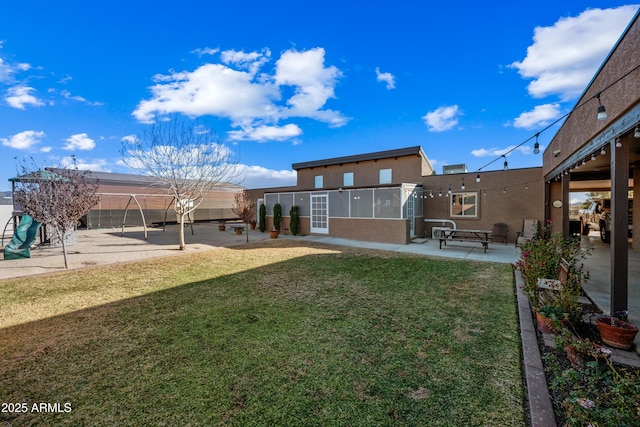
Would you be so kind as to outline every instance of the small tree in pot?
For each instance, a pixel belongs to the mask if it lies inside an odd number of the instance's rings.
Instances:
[[[273,211],[274,213],[273,222],[272,237],[277,237],[280,231],[282,215],[282,208],[280,204],[276,203],[274,206]]]
[[[232,207],[233,212],[241,219],[241,221],[247,225],[251,221],[255,214],[255,203],[251,200],[246,192],[235,193],[234,205]],[[249,241],[248,236],[248,227],[244,227],[247,228],[247,242]]]

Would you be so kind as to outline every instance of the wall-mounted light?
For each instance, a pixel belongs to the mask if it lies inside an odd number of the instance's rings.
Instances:
[[[622,143],[619,138],[616,138],[615,142],[615,146],[616,148],[620,148],[622,147]]]
[[[591,161],[595,161],[596,159],[595,153],[593,153],[591,157]]]
[[[529,189],[528,188],[528,184],[526,182],[525,184],[525,190]]]
[[[442,197],[442,194],[441,187],[438,194],[439,197]]]
[[[533,153],[535,154],[539,154],[539,144],[538,139],[539,133],[536,133],[535,138],[536,136],[536,141],[534,145],[534,148]]]
[[[602,156],[606,155],[606,150],[604,146],[601,148],[600,155],[604,155]]]
[[[607,119],[607,115],[605,107],[601,104],[601,102],[600,98],[601,92],[598,92],[595,97],[598,99],[597,116],[597,120],[603,121]]]
[[[464,190],[466,189],[464,182],[464,178],[462,178],[462,180],[461,189]]]

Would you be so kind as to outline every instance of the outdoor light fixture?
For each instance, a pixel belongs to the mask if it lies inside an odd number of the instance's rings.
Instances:
[[[593,153],[591,157],[591,161],[595,161],[596,159],[595,153]]]
[[[600,98],[601,92],[598,92],[595,97],[598,99],[597,118],[597,120],[603,121],[607,119],[607,115],[605,107],[601,104],[601,102]]]
[[[479,173],[476,178],[476,182],[479,183],[481,181]]]
[[[528,184],[526,182],[525,184],[525,190],[529,189],[528,188]]]
[[[461,187],[462,190],[465,190],[466,186],[465,188],[464,179],[465,178],[462,178],[462,182]]]
[[[508,170],[508,163],[505,155],[503,155],[501,156],[505,158],[504,163],[504,169],[505,171]]]
[[[442,194],[441,187],[438,194],[439,197],[442,197]]]
[[[451,191],[451,187],[449,184],[448,193],[449,194],[451,194],[452,190]]]
[[[602,155],[606,155],[606,151],[604,145],[601,149],[600,154]]]
[[[634,137],[636,138],[640,138],[640,126],[638,125],[637,124],[634,130]]]
[[[536,133],[536,141],[534,145],[534,148],[533,153],[535,154],[539,154],[539,144],[538,139],[539,133]]]
[[[507,193],[506,192],[506,187],[503,187],[503,194]]]
[[[564,172],[565,177],[567,174],[568,176],[568,172],[566,169]]]
[[[619,138],[616,138],[615,143],[616,148],[621,148],[622,146],[622,144]]]

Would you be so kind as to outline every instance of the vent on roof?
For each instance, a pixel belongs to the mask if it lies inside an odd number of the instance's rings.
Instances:
[[[466,164],[456,164],[454,165],[447,165],[443,166],[443,174],[452,174],[463,173],[467,173],[467,168]]]

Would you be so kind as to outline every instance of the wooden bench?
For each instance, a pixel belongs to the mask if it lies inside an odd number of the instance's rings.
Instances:
[[[476,242],[480,242],[483,246],[484,252],[485,254],[488,248],[488,244],[491,240],[491,230],[456,229],[442,229],[438,238],[439,242],[439,248],[442,249],[442,243],[446,245],[447,241],[455,240],[463,242],[467,241]]]

